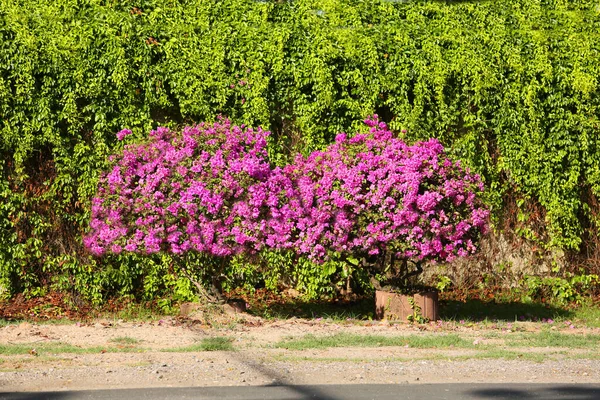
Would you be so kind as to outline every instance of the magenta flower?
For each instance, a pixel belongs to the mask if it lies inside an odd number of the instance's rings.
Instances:
[[[390,250],[399,257],[438,261],[448,261],[475,253],[475,243],[486,228],[489,211],[480,202],[477,195],[480,191],[480,179],[448,160],[440,143],[435,140],[417,143],[411,146],[393,136],[385,124],[375,118],[364,120],[370,129],[368,134],[361,133],[350,137],[344,134],[338,134],[334,143],[323,151],[315,152],[306,157],[297,157],[293,165],[285,170],[295,189],[301,205],[295,216],[285,215],[286,220],[292,222],[289,238],[283,245],[318,260],[327,258],[330,253],[376,256]]]
[[[131,135],[132,131],[128,129],[124,129],[120,131],[119,131],[116,136],[119,141],[122,141],[126,136]]]

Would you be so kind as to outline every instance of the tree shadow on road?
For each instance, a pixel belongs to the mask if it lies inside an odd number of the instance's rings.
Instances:
[[[549,386],[545,385],[519,385],[523,388],[485,388],[469,391],[467,398],[482,399],[532,399],[557,400],[561,399],[580,400],[596,400],[600,398],[600,387],[596,386],[580,385]]]

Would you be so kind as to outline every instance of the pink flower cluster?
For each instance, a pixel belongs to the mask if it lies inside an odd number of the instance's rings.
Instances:
[[[276,204],[277,198],[274,191],[267,190],[269,178],[274,174],[268,161],[266,148],[268,132],[230,125],[229,120],[221,120],[213,125],[202,124],[192,127],[187,127],[179,134],[162,127],[152,131],[148,143],[127,145],[122,153],[112,158],[113,168],[101,177],[97,196],[92,201],[90,232],[84,239],[84,244],[95,254],[129,252],[151,253],[166,251],[179,254],[190,250],[223,256],[261,248],[268,207]]]
[[[435,140],[408,145],[395,137],[375,116],[365,121],[371,131],[351,137],[339,133],[336,142],[323,151],[314,152],[307,157],[298,156],[294,163],[282,169],[270,167],[266,148],[268,132],[235,126],[223,118],[213,125],[201,124],[178,133],[162,128],[152,131],[149,142],[125,146],[124,152],[112,158],[113,168],[101,177],[97,197],[93,199],[90,232],[84,239],[85,245],[95,254],[130,252],[150,253],[168,251],[176,254],[195,251],[221,256],[257,251],[263,248],[291,249],[322,261],[333,252],[354,255],[376,255],[389,250],[402,257],[444,261],[474,253],[478,239],[487,228],[488,211],[477,196],[484,189],[480,178],[448,160],[440,143]]]
[[[387,251],[399,257],[451,262],[457,256],[465,256],[475,252],[478,239],[486,231],[489,212],[476,195],[484,190],[479,176],[464,170],[458,162],[453,163],[445,157],[443,146],[435,139],[410,145],[394,137],[386,125],[375,117],[364,121],[371,130],[365,134],[358,134],[350,138],[343,134],[338,135],[335,143],[322,152],[314,152],[307,157],[298,156],[294,164],[286,169],[292,180],[301,204],[299,214],[294,217],[294,234],[286,246],[321,260],[331,251],[355,255],[377,255]]]

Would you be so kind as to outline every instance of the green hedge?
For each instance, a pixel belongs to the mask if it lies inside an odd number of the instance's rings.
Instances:
[[[586,227],[595,227],[595,198],[600,192],[600,151],[598,144],[600,109],[600,14],[598,1],[568,0],[435,1],[288,0],[284,1],[220,0],[143,0],[127,2],[92,0],[0,0],[0,200],[0,291],[5,296],[20,292],[36,295],[50,289],[100,301],[110,295],[128,294],[153,298],[179,293],[182,299],[191,293],[170,257],[146,258],[133,257],[93,260],[80,247],[96,180],[108,154],[122,147],[113,134],[126,126],[139,138],[157,124],[175,125],[213,119],[218,114],[228,115],[237,123],[265,126],[272,130],[272,156],[282,164],[296,151],[306,152],[329,143],[337,131],[352,131],[357,120],[376,111],[397,130],[407,129],[407,140],[439,137],[453,155],[484,175],[496,218],[504,219],[509,202],[518,201],[520,233],[549,247],[578,250]],[[231,274],[238,278],[268,262],[264,261],[249,268],[232,263]],[[527,214],[528,204],[540,204],[542,216]],[[340,266],[313,273],[324,275],[340,273]],[[306,282],[322,282],[323,276],[309,278],[301,273]],[[268,282],[282,272],[271,272]],[[260,280],[260,271],[249,274]]]

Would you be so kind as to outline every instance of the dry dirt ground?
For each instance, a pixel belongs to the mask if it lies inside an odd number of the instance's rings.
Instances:
[[[116,320],[100,320],[88,323],[48,324],[21,323],[0,327],[0,392],[149,387],[292,384],[492,382],[583,383],[600,383],[600,359],[597,348],[575,349],[566,347],[528,348],[510,348],[514,357],[493,356],[504,349],[501,344],[504,337],[542,329],[536,324],[523,323],[498,326],[463,326],[456,323],[432,323],[425,325],[392,324],[387,322],[374,322],[311,320],[296,319],[271,321],[240,314],[227,314],[216,323],[207,326],[205,318],[167,318],[155,321],[127,322]],[[357,347],[293,350],[275,346],[282,338],[331,335],[342,332],[364,335],[398,336],[407,335],[445,335],[457,333],[473,343],[472,348]],[[235,351],[192,351],[180,348],[200,343],[207,338],[220,336],[231,339]],[[575,329],[557,325],[558,331],[575,335],[600,334],[599,328]],[[492,344],[495,352],[479,350]]]

